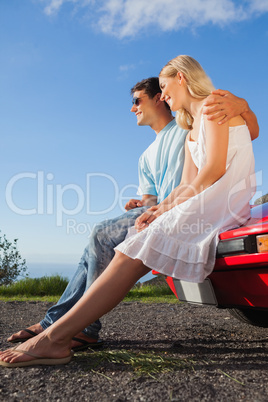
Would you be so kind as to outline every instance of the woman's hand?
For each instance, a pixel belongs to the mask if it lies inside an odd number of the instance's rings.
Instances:
[[[166,212],[172,208],[172,205],[170,204],[163,205],[159,204],[151,207],[139,217],[136,219],[135,224],[135,229],[139,232],[143,230],[148,227],[150,223],[151,223],[161,215],[165,212]]]

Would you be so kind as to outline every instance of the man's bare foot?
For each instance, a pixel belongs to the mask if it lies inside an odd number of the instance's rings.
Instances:
[[[35,361],[37,356],[39,360],[41,358],[56,359],[60,359],[65,358],[71,355],[71,343],[67,340],[56,341],[51,339],[49,335],[49,331],[45,330],[38,335],[28,340],[20,345],[17,352],[15,348],[0,352],[0,360],[7,363],[13,363]],[[22,351],[29,352],[29,354],[22,353]]]
[[[81,332],[77,334],[72,340],[71,346],[74,351],[81,349],[81,350],[86,349],[86,343],[90,344],[87,346],[94,346],[94,344],[98,345],[98,340],[94,338],[92,338],[86,335],[82,332]],[[80,342],[77,340],[74,339],[81,339],[83,342],[83,340],[87,343],[81,342]]]
[[[34,335],[24,330],[22,330],[10,336],[7,340],[12,343],[23,342],[27,340],[32,338]],[[41,323],[37,323],[27,328],[27,330],[29,330],[35,333],[36,335],[44,331],[44,330],[40,324]]]
[[[97,339],[89,337],[82,332],[80,332],[74,337],[83,340],[89,344],[87,347],[87,344],[85,343],[74,340],[72,342],[71,346],[74,351],[77,351],[85,349],[88,347],[94,347],[94,343],[97,346],[101,346]],[[33,339],[34,335],[24,330],[21,330],[8,338],[8,341],[12,343],[24,342],[29,339]],[[40,324],[39,323],[31,326],[26,329],[29,330],[35,333],[36,335],[44,331],[44,330]]]

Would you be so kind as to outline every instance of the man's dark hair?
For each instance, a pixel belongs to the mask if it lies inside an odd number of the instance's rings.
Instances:
[[[144,90],[145,93],[152,99],[156,94],[161,93],[161,90],[159,84],[159,78],[157,77],[149,77],[151,78],[144,79],[132,87],[130,92],[133,97],[134,92]],[[165,102],[166,107],[170,110],[170,109],[167,103]]]
[[[161,90],[159,85],[159,81],[158,77],[149,77],[151,78],[144,79],[136,84],[132,89],[131,87],[131,95],[133,95],[135,91],[139,91],[144,90],[145,93],[151,98],[153,98],[157,93],[161,93]]]

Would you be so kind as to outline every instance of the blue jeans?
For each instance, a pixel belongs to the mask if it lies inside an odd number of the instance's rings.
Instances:
[[[106,268],[112,259],[115,253],[114,248],[124,240],[126,236],[129,227],[133,226],[137,217],[141,215],[148,207],[139,207],[131,210],[116,218],[103,221],[95,227],[90,236],[89,243],[84,252],[77,269],[57,304],[53,306],[48,310],[44,319],[40,323],[44,330],[56,321],[72,308],[85,292]],[[101,322],[98,320],[83,330],[86,335],[94,339],[98,339],[98,335],[101,328]]]

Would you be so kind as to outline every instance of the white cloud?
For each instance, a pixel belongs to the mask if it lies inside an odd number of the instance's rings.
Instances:
[[[235,5],[232,0],[180,0],[182,1],[174,0],[155,0],[151,1],[139,0],[107,0],[103,6],[102,10],[103,14],[99,20],[99,25],[102,31],[122,38],[132,36],[144,28],[151,27],[165,31],[178,30],[183,27],[201,26],[210,23],[221,25],[246,18],[246,14],[241,7]]]
[[[44,10],[45,14],[50,15],[57,13],[60,8],[65,1],[66,3],[66,0],[51,0],[47,6],[46,6]]]
[[[46,14],[49,16],[57,14],[62,6],[67,3],[72,3],[78,7],[85,7],[91,5],[89,4],[94,4],[95,0],[40,0],[47,3],[47,5],[44,9],[45,14]]]
[[[251,10],[259,13],[268,12],[268,0],[250,0]]]
[[[46,14],[50,15],[58,13],[65,3],[72,3],[78,8],[86,8],[95,26],[102,32],[119,38],[134,37],[147,29],[163,31],[176,31],[182,28],[194,28],[208,24],[212,24],[222,26],[248,19],[257,14],[268,12],[268,0],[178,0],[76,0],[41,0],[46,1],[47,5],[44,10]]]

